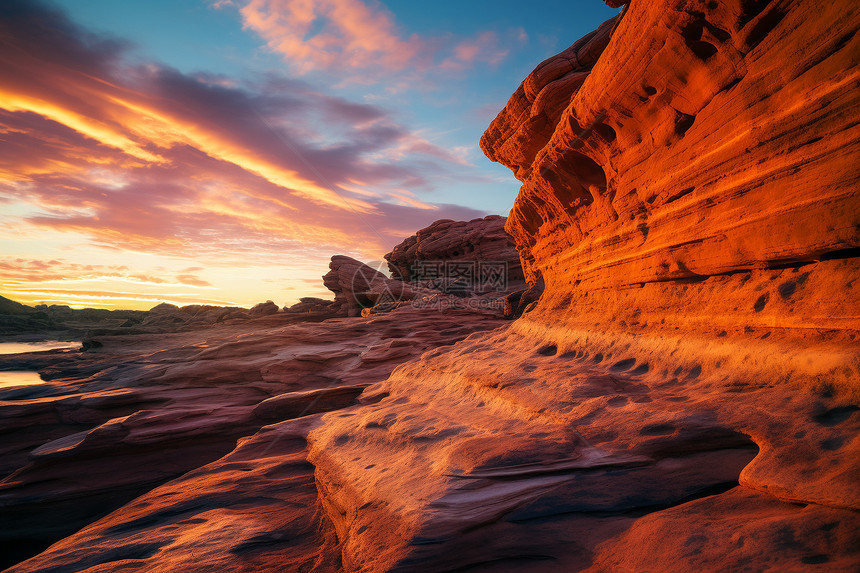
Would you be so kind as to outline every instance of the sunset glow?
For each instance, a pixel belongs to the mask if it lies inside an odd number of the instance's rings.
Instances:
[[[269,298],[282,306],[304,296],[328,296],[319,279],[334,253],[375,261],[413,231],[441,218],[469,219],[491,213],[507,213],[519,185],[505,169],[486,161],[477,146],[478,136],[528,69],[565,46],[552,35],[552,23],[540,18],[485,18],[487,7],[478,1],[459,11],[441,5],[433,10],[361,0],[239,0],[127,3],[70,0],[56,3],[4,1],[0,15],[0,294],[24,303],[145,309],[161,302],[249,306]],[[597,5],[584,13],[571,8],[585,31],[614,11]],[[185,35],[159,33],[157,17],[168,27],[185,29]]]

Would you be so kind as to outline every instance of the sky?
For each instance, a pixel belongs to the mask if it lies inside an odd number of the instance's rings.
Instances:
[[[465,220],[509,211],[520,185],[506,168],[489,161],[479,149],[479,137],[529,72],[544,59],[559,52],[618,12],[595,0],[438,0],[431,2],[399,0],[1,0],[0,5],[0,295],[28,304],[67,304],[73,307],[149,309],[159,303],[251,306],[267,299],[286,306],[305,296],[332,297],[320,281],[333,254],[345,254],[366,262],[378,261],[396,244],[437,219]]]

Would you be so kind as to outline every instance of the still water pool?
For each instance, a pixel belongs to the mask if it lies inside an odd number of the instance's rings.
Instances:
[[[57,341],[41,341],[39,342],[6,342],[0,343],[0,355],[50,350],[55,349],[73,349],[80,348],[81,342]]]
[[[20,386],[42,384],[44,383],[37,372],[27,371],[0,371],[0,389]]]

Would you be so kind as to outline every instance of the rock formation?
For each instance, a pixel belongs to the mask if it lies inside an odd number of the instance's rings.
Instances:
[[[380,304],[385,305],[395,305],[402,301],[408,301],[415,297],[415,291],[408,285],[396,279],[391,279],[379,271],[359,261],[343,255],[336,255],[331,258],[330,271],[323,277],[323,284],[336,295],[332,309],[346,316],[360,316],[363,309],[370,308]]]
[[[398,244],[391,252],[385,255],[392,276],[413,284],[468,296],[474,294],[515,291],[525,287],[521,265],[513,240],[504,230],[505,217],[491,215],[481,219],[466,221],[439,220]]]
[[[301,297],[297,303],[283,309],[284,313],[299,313],[322,312],[331,312],[332,308],[334,305],[334,301],[315,297]]]
[[[488,570],[610,570],[797,569],[813,563],[848,571],[860,563],[860,385],[857,250],[860,246],[858,94],[860,6],[795,0],[758,2],[728,1],[632,2],[624,14],[542,64],[526,79],[481,139],[488,156],[509,166],[524,183],[505,227],[516,240],[529,282],[545,281],[545,291],[535,307],[506,330],[476,336],[395,370],[389,379],[365,391],[366,405],[325,417],[308,437],[321,501],[336,529],[348,571],[448,570],[478,566]]]
[[[279,312],[278,306],[271,301],[260,303],[249,309],[238,307],[203,305],[188,305],[181,307],[168,303],[160,303],[148,311],[97,309],[93,308],[73,309],[66,305],[38,305],[32,307],[18,303],[0,296],[0,338],[21,340],[49,338],[67,340],[78,340],[92,336],[111,334],[148,334],[174,332],[210,326],[216,324],[252,320],[273,315]],[[312,311],[332,315],[331,309],[316,304]]]
[[[794,0],[631,2],[623,13],[530,73],[481,140],[486,154],[510,167],[524,183],[505,227],[515,239],[531,289],[509,305],[527,312],[511,323],[473,312],[430,313],[406,305],[386,314],[314,322],[295,312],[256,320],[297,320],[249,334],[236,324],[124,346],[112,338],[93,354],[15,357],[7,364],[39,366],[46,385],[9,390],[0,396],[6,478],[0,486],[0,508],[44,542],[64,536],[52,527],[59,508],[87,526],[10,571],[135,569],[144,570],[550,571],[857,570],[860,559],[860,291],[860,170],[860,4]],[[391,279],[347,257],[336,257],[325,279],[341,312],[355,314],[372,306]],[[169,452],[167,464],[139,465],[153,449]],[[117,473],[105,451],[128,460]],[[105,489],[80,472],[91,466]]]
[[[319,552],[312,469],[304,459],[304,431],[290,425],[266,429],[231,452],[240,438],[256,434],[263,426],[301,417],[308,429],[318,421],[318,413],[352,405],[365,386],[385,379],[394,367],[437,347],[453,344],[474,332],[499,326],[503,321],[488,315],[463,311],[434,312],[428,323],[426,313],[407,307],[390,314],[319,322],[315,316],[289,315],[229,324],[170,334],[97,337],[98,351],[79,353],[42,352],[0,357],[0,379],[4,370],[38,369],[45,384],[0,390],[0,560],[0,569],[33,554],[114,510],[114,514],[62,542],[41,557],[12,569],[19,571],[56,568],[77,571],[120,560],[137,559],[171,570],[200,570],[207,559],[224,570],[260,570],[246,564],[268,553],[272,570],[284,570],[283,546],[289,546],[296,563],[314,563]],[[177,524],[196,524],[201,548],[189,549],[185,535],[176,536]],[[307,528],[305,553],[295,553],[294,537],[301,528]],[[208,538],[229,535],[230,547]],[[198,467],[179,481],[157,487]],[[340,560],[330,555],[320,562]]]

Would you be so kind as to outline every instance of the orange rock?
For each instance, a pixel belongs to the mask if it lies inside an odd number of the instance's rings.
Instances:
[[[309,433],[309,459],[314,463],[321,501],[339,536],[345,568],[358,571],[446,570],[473,567],[489,570],[700,570],[739,567],[789,570],[825,562],[848,571],[859,563],[855,513],[860,507],[860,307],[860,186],[859,89],[860,7],[795,0],[761,3],[735,1],[639,2],[561,54],[544,62],[523,82],[481,139],[486,155],[510,167],[523,184],[505,228],[516,240],[527,280],[546,287],[535,307],[505,329],[478,335],[396,369],[387,380],[365,391],[366,405],[323,416],[324,424]]]

